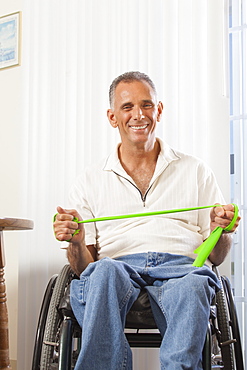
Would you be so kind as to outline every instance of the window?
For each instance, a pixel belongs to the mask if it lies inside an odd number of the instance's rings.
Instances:
[[[234,246],[232,249],[232,281],[242,337],[242,344],[244,352],[246,347],[247,339],[246,335],[247,331],[247,299],[246,295],[247,283],[247,273],[245,260],[247,256],[247,99],[247,60],[246,56],[247,48],[247,0],[230,0],[229,21],[229,43],[230,65],[230,135],[231,141],[230,145],[231,155],[231,200],[239,206],[242,219],[239,230],[234,236]]]

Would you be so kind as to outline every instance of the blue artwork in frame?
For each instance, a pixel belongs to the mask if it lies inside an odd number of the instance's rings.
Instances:
[[[0,17],[0,69],[7,68],[15,66],[20,65],[20,11],[6,16]]]

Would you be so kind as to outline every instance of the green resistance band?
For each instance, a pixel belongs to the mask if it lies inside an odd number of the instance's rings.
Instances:
[[[238,217],[238,208],[236,204],[233,204],[234,208],[234,216],[232,220],[229,225],[225,228],[217,227],[212,231],[210,235],[194,252],[194,253],[198,255],[193,264],[193,266],[200,267],[202,267],[218,241],[223,231],[230,232],[235,224],[236,221]]]
[[[236,204],[233,204],[234,208],[234,216],[230,224],[225,228],[217,227],[210,235],[194,252],[198,255],[193,264],[193,266],[202,267],[219,239],[223,231],[230,232],[234,225],[237,219],[238,215],[238,208]],[[80,221],[76,217],[72,220],[78,223],[87,223],[105,221],[113,220],[130,218],[143,217],[158,215],[168,214],[182,212],[197,210],[209,208],[213,208],[221,205],[213,205],[197,207],[178,209],[167,210],[142,213],[123,215],[114,216],[110,216],[98,218],[89,219]],[[78,228],[73,235],[73,236],[79,233],[80,230]],[[55,221],[56,216],[55,214],[54,221]]]

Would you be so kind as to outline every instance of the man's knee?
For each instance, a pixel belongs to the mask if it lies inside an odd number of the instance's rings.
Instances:
[[[90,280],[93,285],[104,286],[108,289],[118,289],[116,290],[126,289],[128,290],[132,285],[130,277],[128,270],[124,264],[108,257],[106,257],[94,263],[93,263],[86,273],[90,278]]]
[[[124,270],[119,262],[115,261],[115,260],[108,257],[106,257],[100,260],[95,263],[95,272],[97,272],[97,274],[101,274],[103,279],[104,278],[110,277],[112,278],[117,276],[118,275],[123,273],[125,271]]]
[[[206,275],[195,274],[191,273],[193,274],[188,274],[184,279],[186,280],[185,289],[186,287],[186,292],[189,296],[193,295],[197,297],[202,300],[206,300],[211,303],[211,301],[215,293],[215,287],[210,277]]]
[[[107,276],[108,272],[111,274],[114,268],[114,260],[108,257],[105,257],[105,258],[89,264],[85,270],[83,271],[82,276],[92,276],[92,274],[96,273],[98,274],[102,272],[104,273],[104,276]]]

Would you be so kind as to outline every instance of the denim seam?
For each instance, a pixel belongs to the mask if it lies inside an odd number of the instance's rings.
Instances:
[[[127,355],[128,351],[127,348],[128,344],[127,343],[127,339],[125,338],[124,352],[124,356],[122,369],[126,369],[127,365]]]
[[[168,321],[166,313],[164,307],[162,303],[162,288],[159,288],[159,303],[162,313],[163,313],[167,323],[168,323]]]
[[[84,279],[80,281],[79,289],[80,297],[81,299],[79,300],[81,304],[85,304],[86,302],[86,298],[89,288],[90,281],[88,277],[84,278],[82,278]]]
[[[122,308],[126,303],[129,299],[133,292],[134,288],[135,287],[131,286],[126,295],[121,301],[119,307],[120,311]]]
[[[168,326],[168,318],[165,311],[164,307],[162,303],[162,288],[160,288],[159,291],[159,305],[162,312],[165,318],[167,324]],[[165,370],[165,368],[163,364],[162,365],[161,356],[160,359],[161,370]]]

